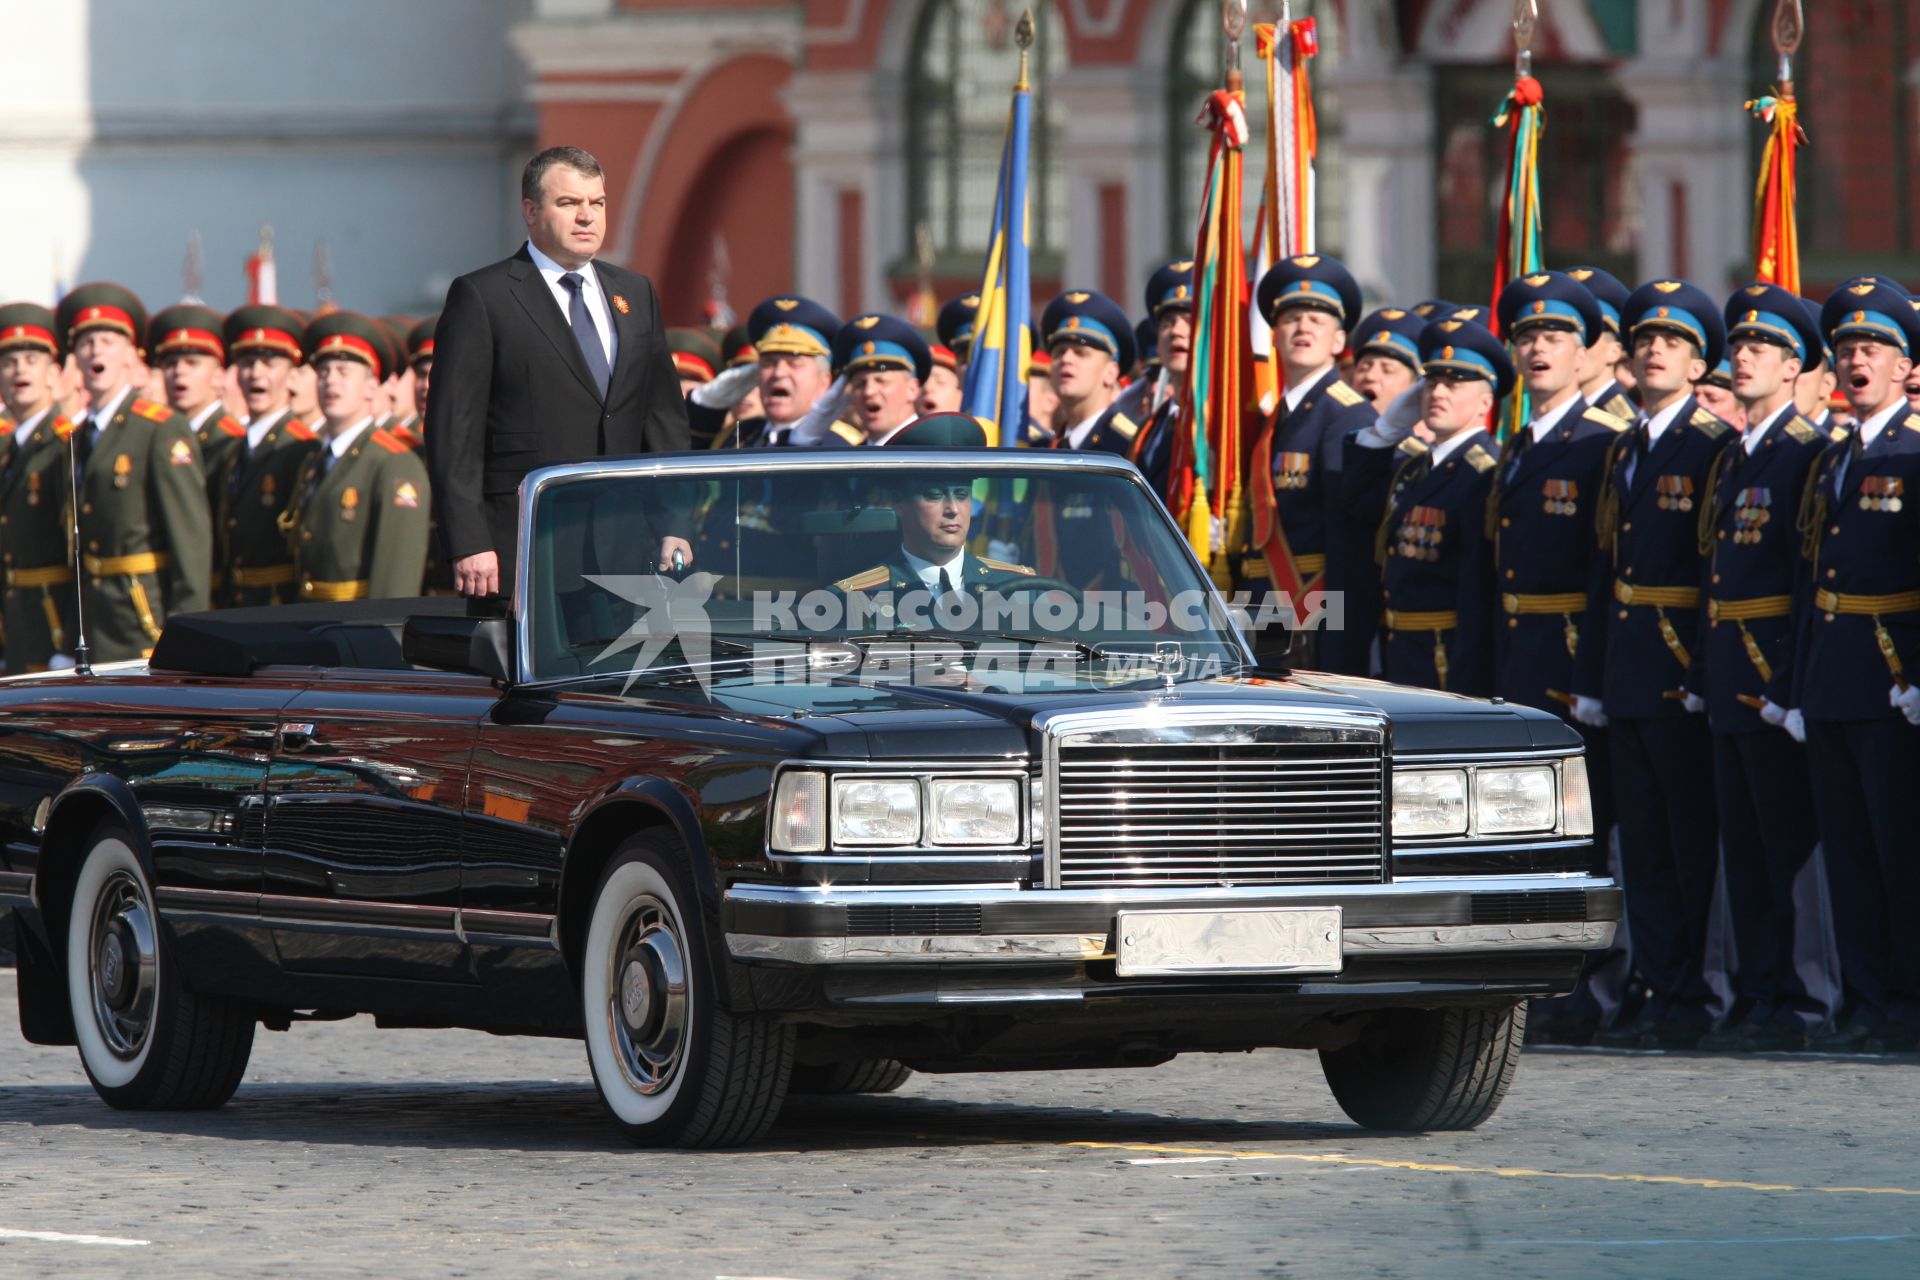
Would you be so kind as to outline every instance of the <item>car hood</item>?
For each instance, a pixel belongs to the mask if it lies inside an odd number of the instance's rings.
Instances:
[[[1091,686],[1016,692],[926,684],[889,683],[841,678],[779,685],[745,675],[716,675],[704,692],[693,686],[652,691],[649,702],[688,700],[731,714],[805,725],[820,757],[879,759],[1024,758],[1030,753],[1034,717],[1061,711],[1204,704],[1269,709],[1335,710],[1382,715],[1388,721],[1395,754],[1468,750],[1518,750],[1579,746],[1580,737],[1557,716],[1525,707],[1375,681],[1316,673],[1285,675],[1227,675],[1166,685],[1143,682],[1115,689]]]

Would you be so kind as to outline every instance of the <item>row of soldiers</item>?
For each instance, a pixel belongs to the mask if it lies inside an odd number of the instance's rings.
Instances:
[[[403,338],[375,320],[343,311],[306,318],[276,306],[246,306],[225,317],[203,306],[180,304],[151,317],[130,290],[103,282],[76,288],[53,310],[30,302],[0,306],[0,558],[6,667],[16,673],[72,664],[82,606],[91,658],[112,661],[146,656],[170,612],[419,594],[429,570],[430,487],[412,421],[388,411],[402,368],[414,375],[416,413],[424,404],[431,371],[433,322],[423,320]],[[310,422],[293,409],[297,371],[309,377],[315,412]],[[144,394],[153,375],[162,383],[164,400]],[[245,416],[229,412],[225,395],[238,398]]]
[[[1920,873],[1900,798],[1901,781],[1920,775],[1920,696],[1906,672],[1920,657],[1920,508],[1906,504],[1905,480],[1920,476],[1920,418],[1906,398],[1920,348],[1920,302],[1886,278],[1853,279],[1820,305],[1759,281],[1720,301],[1681,279],[1628,287],[1598,267],[1539,272],[1510,282],[1492,309],[1435,300],[1363,314],[1358,284],[1334,258],[1308,255],[1275,264],[1255,290],[1271,332],[1278,396],[1247,457],[1250,484],[1275,514],[1270,537],[1232,549],[1239,586],[1343,598],[1345,624],[1303,638],[1307,666],[1501,698],[1560,714],[1585,738],[1604,863],[1627,889],[1628,929],[1575,996],[1537,1013],[1538,1039],[1645,1047],[1911,1049],[1920,1044],[1920,949],[1899,941],[1897,922],[1920,908]],[[872,313],[843,324],[814,301],[788,296],[764,301],[722,350],[683,330],[674,340],[698,441],[721,446],[882,443],[920,411],[941,366],[963,378],[977,296],[949,302],[935,335]],[[1171,472],[1191,345],[1192,263],[1176,260],[1152,272],[1139,325],[1097,291],[1069,290],[1044,307],[1021,444],[1127,455],[1171,505],[1178,485]]]

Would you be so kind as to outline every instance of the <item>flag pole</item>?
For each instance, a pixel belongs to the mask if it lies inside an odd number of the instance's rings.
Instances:
[[[1776,94],[1747,101],[1744,109],[1771,127],[1756,185],[1753,236],[1753,252],[1756,278],[1798,293],[1801,285],[1796,204],[1796,151],[1807,139],[1798,123],[1792,60],[1804,37],[1804,18],[1799,0],[1777,0],[1771,33],[1778,60]]]
[[[1507,190],[1500,211],[1491,312],[1497,317],[1499,297],[1511,280],[1543,270],[1542,223],[1538,166],[1539,139],[1544,127],[1543,88],[1532,72],[1532,45],[1538,21],[1538,0],[1516,0],[1512,24],[1515,46],[1514,83],[1491,123],[1509,131],[1509,161]],[[1509,400],[1506,435],[1524,425],[1528,416],[1528,397],[1518,388]]]

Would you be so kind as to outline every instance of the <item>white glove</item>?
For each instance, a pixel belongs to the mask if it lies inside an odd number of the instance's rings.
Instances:
[[[788,437],[788,444],[799,446],[812,446],[821,444],[830,438],[832,427],[844,410],[848,399],[848,379],[843,374],[833,382],[824,394],[815,400],[806,414],[796,421]]]
[[[1600,699],[1577,695],[1574,700],[1573,711],[1574,718],[1580,723],[1595,728],[1605,728],[1608,722]]]
[[[1392,448],[1407,438],[1421,418],[1420,393],[1425,381],[1419,380],[1394,399],[1374,422],[1360,429],[1355,436],[1358,443],[1368,448]]]
[[[1891,705],[1898,709],[1911,725],[1920,726],[1920,686],[1909,685],[1904,691],[1898,686],[1890,687],[1889,700]]]
[[[758,385],[758,365],[743,365],[720,374],[712,380],[693,389],[690,396],[694,403],[704,408],[725,410],[735,407]]]
[[[58,653],[51,656],[48,663],[49,670],[57,671],[71,669],[76,666],[75,659],[70,655],[63,653]]]
[[[1805,744],[1806,738],[1804,714],[1798,709],[1793,709],[1786,713],[1783,726],[1787,733],[1798,743]]]
[[[988,558],[1011,562],[1019,559],[1021,552],[1020,544],[1010,540],[995,538],[989,538],[988,543]]]
[[[1769,701],[1763,699],[1758,711],[1760,718],[1766,723],[1775,727],[1785,727],[1788,711]]]
[[[1691,691],[1686,691],[1682,700],[1683,709],[1689,713],[1698,714],[1705,711],[1706,705],[1703,699]]]

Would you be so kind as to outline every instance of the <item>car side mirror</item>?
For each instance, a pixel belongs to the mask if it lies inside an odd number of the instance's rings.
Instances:
[[[512,683],[512,634],[510,620],[502,617],[478,617],[415,615],[406,619],[402,639],[403,657],[413,665],[480,675],[503,685]]]
[[[1294,631],[1288,627],[1273,625],[1251,630],[1245,637],[1253,653],[1256,668],[1263,671],[1291,671],[1291,659],[1294,648]]]

